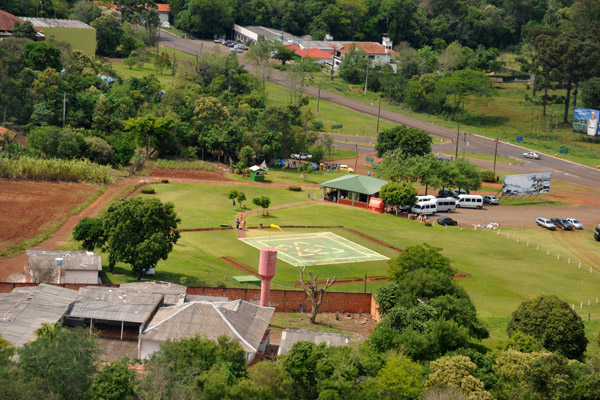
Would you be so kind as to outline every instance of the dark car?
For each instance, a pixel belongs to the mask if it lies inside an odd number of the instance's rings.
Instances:
[[[574,227],[574,225],[565,219],[563,218],[551,218],[552,224],[553,222],[556,227],[563,229],[561,230],[572,230]]]
[[[600,225],[599,225],[597,226],[596,227],[594,233],[594,238],[598,241],[600,241]]]
[[[447,189],[440,189],[438,193],[438,198],[442,198],[453,197],[453,193],[451,190]]]
[[[462,194],[470,194],[469,190],[461,189],[457,189],[453,191],[452,197],[459,198],[458,196]]]
[[[457,226],[457,221],[453,220],[452,218],[446,217],[442,217],[437,219],[437,221],[439,225],[453,226]]]

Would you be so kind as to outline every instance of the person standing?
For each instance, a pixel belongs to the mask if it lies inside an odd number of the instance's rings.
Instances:
[[[587,134],[590,136],[595,136],[597,135],[598,125],[598,121],[596,117],[596,111],[591,111],[591,115],[589,119],[588,118],[587,129]]]

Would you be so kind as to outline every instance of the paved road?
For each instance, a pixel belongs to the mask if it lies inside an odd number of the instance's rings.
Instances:
[[[526,160],[518,167],[514,167],[515,172],[527,173],[540,172],[552,172],[555,179],[589,186],[600,189],[600,170],[584,166],[543,154],[540,160]],[[452,154],[456,148],[457,131],[442,127],[397,113],[382,109],[381,118],[397,123],[420,129],[447,139],[450,143],[443,145],[434,145],[434,151],[442,151]],[[159,40],[160,44],[192,54],[201,54],[205,52],[214,52],[215,44],[209,41],[204,41],[183,39],[170,35],[161,33]],[[495,141],[487,138],[462,132],[461,130],[459,141],[459,153],[465,145],[467,152],[494,154]],[[362,113],[377,116],[378,108],[337,94],[321,90],[321,98]],[[498,148],[498,155],[517,158],[521,159],[523,153],[529,149],[500,141]],[[271,72],[268,80],[287,87],[287,81],[284,75]],[[343,141],[368,143],[371,138],[353,136],[349,138],[345,136],[336,140]],[[310,86],[304,89],[307,94],[317,96],[318,88]],[[242,54],[240,60],[250,72],[256,68],[252,64],[246,63]],[[372,152],[368,146],[359,146],[359,152]],[[229,49],[219,44],[220,51],[228,55]]]

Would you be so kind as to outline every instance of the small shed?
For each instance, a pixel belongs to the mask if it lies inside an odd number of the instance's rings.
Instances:
[[[255,165],[255,166],[250,167],[251,174],[249,178],[253,181],[260,182],[264,182],[264,177],[267,171],[267,170]]]
[[[387,183],[387,181],[361,174],[348,174],[324,183],[320,184],[324,191],[324,199],[342,204],[350,205],[364,208],[368,208],[371,198],[377,198],[381,187]]]
[[[373,197],[371,197],[369,202],[368,209],[370,211],[378,213],[383,213],[385,208],[385,204],[383,200],[379,198]]]

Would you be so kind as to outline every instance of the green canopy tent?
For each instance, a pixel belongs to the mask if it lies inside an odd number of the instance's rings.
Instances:
[[[377,197],[381,188],[388,181],[376,178],[358,174],[350,174],[325,182],[320,185],[324,191],[324,198],[327,200],[349,205],[367,208],[371,197]]]

